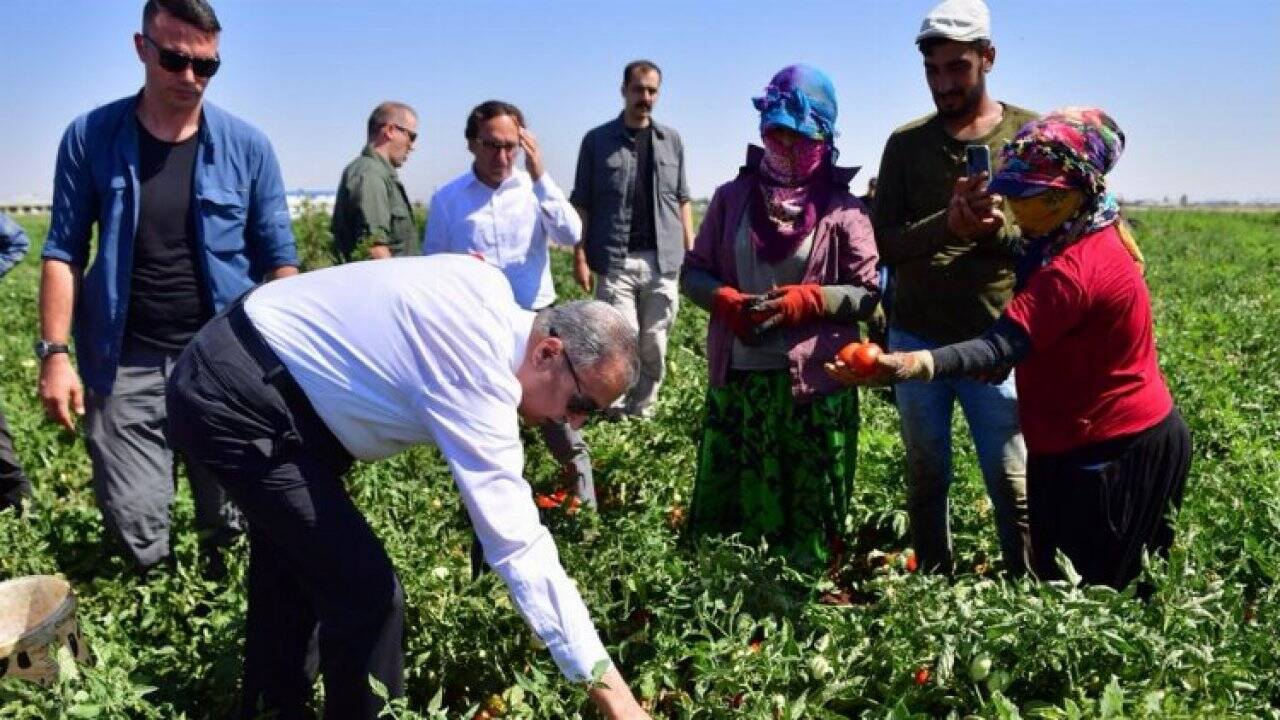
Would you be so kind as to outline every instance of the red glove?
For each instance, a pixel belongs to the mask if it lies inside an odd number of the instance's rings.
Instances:
[[[760,330],[764,331],[779,326],[790,326],[810,323],[821,318],[825,310],[825,304],[820,285],[816,284],[785,285],[770,292],[765,301],[757,305],[756,309],[763,312],[773,312],[773,315],[760,324]]]
[[[723,285],[714,292],[712,300],[712,315],[725,323],[739,340],[749,343],[757,341],[755,330],[756,321],[751,312],[759,299],[757,295],[744,294],[729,285]]]

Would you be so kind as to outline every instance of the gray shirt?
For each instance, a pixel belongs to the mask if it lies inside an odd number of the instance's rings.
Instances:
[[[750,213],[744,213],[738,228],[735,243],[735,257],[737,265],[740,292],[751,294],[765,294],[779,287],[802,282],[812,249],[813,232],[806,236],[794,253],[775,264],[766,263],[757,256],[750,235]],[[736,339],[733,343],[731,367],[740,370],[772,370],[789,368],[788,343],[784,332],[775,331],[763,336],[761,344],[749,346]]]
[[[677,131],[667,126],[652,122],[653,171],[650,178],[636,178],[637,162],[635,140],[627,133],[621,114],[617,118],[588,132],[581,145],[570,203],[588,212],[588,223],[583,229],[583,243],[588,263],[594,272],[605,276],[620,271],[627,256],[633,213],[631,186],[636,181],[651,183],[658,268],[662,274],[674,274],[679,270],[684,256],[684,234],[680,211],[681,204],[690,200],[686,176],[682,141]]]

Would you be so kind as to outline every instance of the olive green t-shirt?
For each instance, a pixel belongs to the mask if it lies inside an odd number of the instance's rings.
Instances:
[[[1005,103],[1002,121],[987,135],[979,140],[959,141],[948,135],[936,113],[899,127],[887,141],[880,165],[873,215],[881,261],[892,268],[893,278],[890,294],[890,325],[938,344],[957,342],[982,334],[1000,314],[1012,295],[1014,254],[1020,237],[1007,201],[1004,205],[1005,227],[989,236],[966,241],[947,230],[946,213],[955,181],[965,174],[965,145],[984,144],[990,148],[994,168],[1002,146],[1026,122],[1037,117],[1035,113]]]

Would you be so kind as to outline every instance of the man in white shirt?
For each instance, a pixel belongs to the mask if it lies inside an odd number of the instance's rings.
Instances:
[[[259,706],[287,718],[303,716],[312,691],[304,662],[310,637],[319,623],[320,668],[325,682],[325,718],[375,718],[383,705],[368,689],[371,674],[395,696],[403,695],[403,593],[385,551],[346,492],[341,479],[354,460],[381,459],[419,443],[435,442],[447,461],[489,564],[508,586],[515,605],[568,678],[582,682],[598,667],[609,667],[591,697],[608,718],[646,718],[606,653],[579,593],[562,568],[552,539],[540,522],[523,469],[519,423],[565,422],[576,426],[625,392],[636,377],[635,332],[621,315],[602,302],[579,301],[532,313],[518,307],[509,284],[497,269],[462,254],[348,264],[259,287],[205,326],[178,360],[166,393],[171,443],[210,468],[251,523],[242,717],[255,717]]]
[[[472,253],[500,269],[510,282],[517,303],[525,309],[537,311],[554,304],[556,297],[547,250],[552,242],[570,249],[581,237],[581,220],[563,192],[545,170],[535,136],[526,128],[521,110],[509,103],[491,99],[475,107],[468,116],[464,133],[474,160],[472,168],[437,191],[431,201],[422,253]],[[587,445],[578,430],[563,423],[548,423],[539,428],[546,444],[584,504],[595,505],[592,467]],[[523,148],[526,170],[516,167],[517,154]]]

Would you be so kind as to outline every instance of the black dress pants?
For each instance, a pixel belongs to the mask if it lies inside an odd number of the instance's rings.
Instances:
[[[1038,580],[1060,579],[1062,575],[1056,561],[1057,550],[1063,552],[1086,583],[1123,589],[1140,573],[1143,550],[1155,555],[1165,555],[1174,540],[1171,516],[1180,508],[1190,464],[1191,444],[1188,428],[1175,407],[1165,419],[1143,432],[1058,455],[1029,455],[1027,473],[1031,567]]]
[[[283,720],[313,716],[308,709],[314,679],[308,671],[309,646],[318,626],[320,667],[325,689],[324,718],[375,718],[383,705],[369,688],[370,675],[385,685],[393,698],[403,694],[403,592],[385,550],[344,488],[342,477],[354,461],[313,409],[309,401],[236,303],[205,326],[181,355],[167,388],[168,431],[171,444],[210,468],[249,521],[248,608],[241,717],[252,718],[265,711]]]

